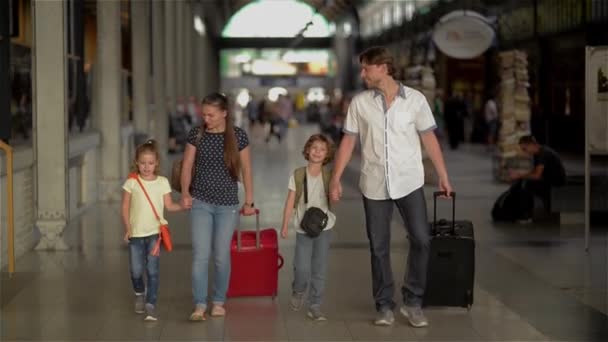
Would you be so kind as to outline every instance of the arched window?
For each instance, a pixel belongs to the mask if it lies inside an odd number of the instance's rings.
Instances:
[[[314,8],[304,2],[296,0],[258,0],[250,3],[245,6],[232,16],[226,25],[222,33],[222,37],[295,37],[303,28],[308,27],[302,36],[306,37],[329,37],[331,34],[328,22],[323,16],[315,12]]]

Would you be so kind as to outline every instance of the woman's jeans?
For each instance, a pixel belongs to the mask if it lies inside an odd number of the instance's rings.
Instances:
[[[231,239],[239,218],[239,206],[219,206],[193,199],[191,215],[192,244],[193,248],[192,281],[194,304],[200,306],[206,306],[207,302],[209,271],[209,262],[212,251],[215,272],[212,299],[213,303],[221,304],[225,302],[230,276],[230,249]]]
[[[146,293],[146,303],[156,305],[159,282],[159,256],[154,256],[150,254],[154,247],[158,239],[158,234],[145,237],[137,237],[129,239],[130,271],[132,283],[135,292],[137,295]],[[147,290],[143,278],[144,270],[146,271],[147,285]]]

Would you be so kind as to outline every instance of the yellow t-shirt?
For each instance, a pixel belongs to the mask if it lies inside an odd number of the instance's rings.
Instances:
[[[144,237],[160,233],[160,226],[146,197],[137,180],[129,178],[123,185],[123,189],[131,194],[129,218],[132,231],[130,237]],[[158,176],[155,180],[149,181],[139,178],[144,186],[163,224],[168,224],[163,215],[164,209],[164,202],[163,198],[165,194],[171,193],[171,188],[168,179],[162,176]]]

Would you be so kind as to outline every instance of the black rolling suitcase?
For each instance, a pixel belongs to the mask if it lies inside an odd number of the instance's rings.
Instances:
[[[472,221],[455,221],[455,193],[451,193],[452,201],[452,221],[442,219],[437,222],[437,197],[445,192],[434,192],[433,219],[431,226],[431,234],[430,255],[428,267],[426,289],[423,301],[423,306],[456,306],[470,308],[473,302],[475,257],[475,244],[473,226]]]

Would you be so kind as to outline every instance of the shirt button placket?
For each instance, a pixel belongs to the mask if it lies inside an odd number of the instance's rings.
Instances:
[[[389,169],[389,162],[388,141],[388,112],[385,112],[384,123],[384,138],[385,160],[385,173],[386,185],[386,189],[390,198],[390,190]]]

